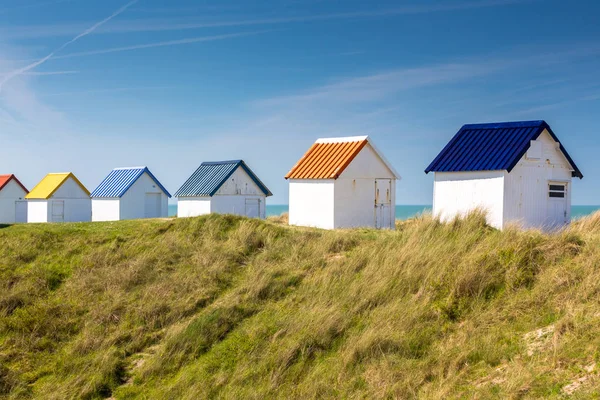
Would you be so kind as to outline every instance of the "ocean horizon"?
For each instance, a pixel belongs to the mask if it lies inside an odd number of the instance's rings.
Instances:
[[[433,206],[429,205],[396,205],[396,220],[405,220],[426,213],[431,212]],[[600,205],[596,206],[582,205],[575,205],[571,207],[572,213],[572,219],[576,219],[590,215],[600,210]],[[289,205],[266,205],[266,211],[267,217],[272,216],[278,216],[289,211]],[[177,204],[169,204],[169,216],[177,216]]]

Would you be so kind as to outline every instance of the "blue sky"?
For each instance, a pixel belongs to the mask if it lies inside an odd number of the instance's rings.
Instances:
[[[431,204],[433,179],[422,171],[464,123],[541,119],[548,121],[587,177],[574,185],[573,204],[600,204],[598,123],[600,116],[600,2],[552,0],[276,0],[141,0],[129,3],[125,0],[0,0],[0,138],[4,152],[0,160],[0,173],[15,173],[32,188],[47,172],[73,171],[92,190],[113,167],[147,165],[173,193],[202,161],[243,158],[272,190],[271,204],[287,204],[286,172],[318,137],[370,135],[404,178],[398,186],[398,204]]]

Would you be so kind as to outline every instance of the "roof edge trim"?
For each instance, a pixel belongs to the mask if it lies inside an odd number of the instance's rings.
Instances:
[[[29,190],[24,186],[14,174],[7,174],[8,176],[8,178],[4,184],[0,186],[0,190],[4,189],[13,179],[26,193],[27,194],[29,194]]]

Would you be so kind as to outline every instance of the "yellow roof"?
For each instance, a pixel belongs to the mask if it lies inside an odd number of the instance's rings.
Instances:
[[[77,179],[73,173],[50,173],[35,186],[25,198],[28,199],[49,199],[70,177],[81,187],[83,191],[90,195],[90,193],[84,185]]]

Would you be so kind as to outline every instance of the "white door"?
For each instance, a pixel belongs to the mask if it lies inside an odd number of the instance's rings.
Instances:
[[[15,204],[15,222],[18,223],[26,223],[27,221],[27,202],[25,201],[16,201]]]
[[[245,202],[245,215],[250,218],[259,218],[260,216],[260,199],[246,199]]]
[[[547,217],[548,225],[553,226],[561,226],[569,223],[568,202],[568,185],[565,183],[556,183],[550,182],[548,186],[548,213]]]
[[[64,211],[65,213],[64,206],[64,201],[60,200],[53,200],[51,204],[51,222],[64,222]]]
[[[392,228],[393,220],[392,216],[391,191],[391,179],[375,179],[375,227],[378,229],[388,229]]]
[[[145,218],[157,218],[161,217],[161,207],[162,209],[161,200],[161,193],[146,193],[145,198]]]

